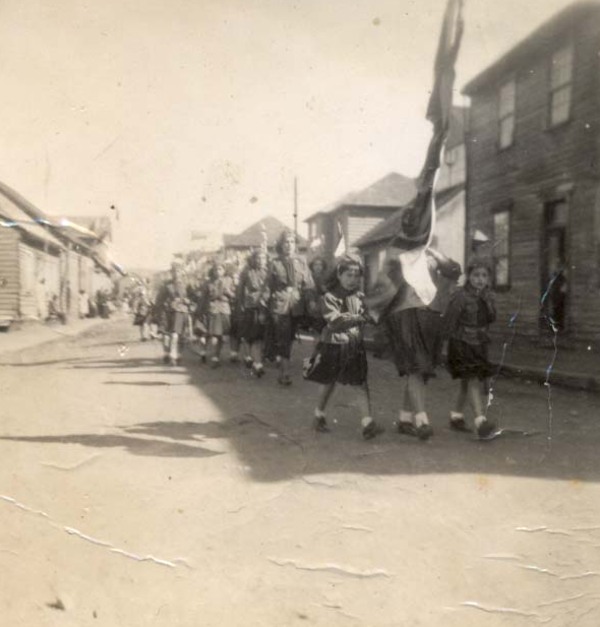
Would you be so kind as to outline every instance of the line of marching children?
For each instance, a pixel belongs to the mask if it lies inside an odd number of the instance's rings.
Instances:
[[[494,298],[490,288],[491,268],[486,258],[475,258],[468,264],[464,286],[456,286],[461,273],[460,265],[431,248],[418,251],[394,251],[372,295],[367,299],[361,290],[364,269],[360,257],[349,253],[338,259],[335,268],[327,275],[325,261],[316,258],[310,266],[296,251],[296,240],[292,231],[284,231],[276,244],[276,256],[270,261],[261,249],[251,254],[239,276],[228,276],[222,263],[214,262],[205,282],[190,286],[185,283],[180,267],[173,265],[171,278],[160,289],[152,311],[163,333],[165,363],[178,364],[181,337],[194,334],[200,343],[200,359],[216,368],[221,364],[223,343],[228,336],[231,342],[230,358],[235,362],[241,357],[256,378],[265,375],[265,360],[277,362],[279,385],[291,386],[290,363],[294,341],[300,328],[319,334],[312,356],[304,360],[303,377],[320,385],[312,425],[317,432],[328,433],[327,408],[336,384],[357,386],[361,391],[361,426],[363,438],[370,439],[384,431],[373,418],[368,383],[368,363],[363,335],[366,325],[374,325],[385,346],[390,349],[401,383],[401,402],[397,423],[397,432],[427,441],[433,434],[426,407],[426,387],[441,362],[443,344],[447,346],[447,367],[452,377],[460,381],[458,395],[449,417],[452,430],[471,432],[464,414],[468,402],[473,412],[475,433],[481,438],[492,436],[497,426],[487,417],[483,399],[493,370],[488,360],[489,326],[495,319]]]

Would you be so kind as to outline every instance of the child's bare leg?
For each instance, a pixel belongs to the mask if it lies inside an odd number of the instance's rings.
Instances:
[[[468,379],[460,379],[460,385],[459,392],[455,402],[454,409],[452,413],[460,414],[462,416],[467,399],[468,385]]]
[[[317,405],[317,410],[323,415],[335,388],[335,381],[334,383],[319,385],[319,399]]]
[[[475,414],[475,426],[480,437],[485,437],[491,435],[495,428],[493,421],[487,419],[483,411],[482,388],[482,384],[480,380],[476,378],[471,378],[468,382],[468,394],[471,405]]]
[[[365,382],[361,387],[361,394],[359,400],[359,404],[361,411],[362,417],[371,417],[372,413],[371,399],[370,395],[370,391],[367,383]]]
[[[423,376],[417,373],[412,373],[408,375],[408,382],[407,387],[411,405],[415,414],[415,423],[418,437],[423,440],[427,440],[434,433],[429,423],[428,415],[425,410],[425,382]]]
[[[325,410],[335,388],[335,382],[319,385],[319,395],[317,407],[315,408],[313,426],[317,432],[325,433],[329,432],[329,428],[327,424]]]
[[[473,410],[475,417],[483,416],[482,388],[481,382],[476,378],[471,377],[466,381],[467,385],[469,401]]]

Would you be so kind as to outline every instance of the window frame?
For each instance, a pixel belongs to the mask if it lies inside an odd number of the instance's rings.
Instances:
[[[512,202],[497,207],[492,210],[492,235],[493,239],[492,268],[492,287],[495,292],[505,292],[510,290],[512,286],[511,256],[512,248],[511,236],[512,234],[512,217],[513,207]],[[508,234],[506,240],[506,254],[499,255],[496,229],[496,216],[501,214],[506,214],[507,218],[507,228]],[[507,272],[507,283],[499,285],[497,281],[497,269],[498,261],[506,258]]]
[[[498,138],[497,140],[498,150],[502,151],[510,148],[515,144],[516,128],[517,91],[517,79],[515,75],[512,75],[501,83],[497,91],[498,97],[497,105],[498,119]],[[512,101],[512,109],[506,113],[502,113],[502,90],[511,84],[514,86]],[[504,123],[511,118],[512,120],[512,126],[510,140],[506,145],[503,145],[502,140],[503,135],[502,132]]]
[[[548,77],[548,99],[547,128],[552,129],[557,128],[570,122],[572,118],[573,106],[573,93],[575,60],[575,47],[572,41],[569,41],[558,48],[554,49],[550,56],[549,72]],[[562,51],[570,51],[570,68],[568,80],[557,85],[553,84],[554,72],[555,65],[554,60]],[[566,118],[554,122],[553,115],[556,94],[567,91],[569,96],[568,103],[568,109]]]

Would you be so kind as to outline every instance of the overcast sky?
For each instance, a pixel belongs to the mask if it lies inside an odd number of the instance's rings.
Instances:
[[[109,214],[111,204],[120,208],[115,244],[123,264],[135,267],[166,266],[174,251],[188,247],[190,230],[237,232],[268,213],[291,223],[294,174],[299,178],[301,219],[347,192],[360,189],[393,170],[413,176],[420,170],[431,129],[423,116],[432,80],[432,63],[446,0],[0,0],[0,68],[3,84],[0,100],[0,178],[50,214]],[[459,60],[456,103],[461,104],[460,87],[497,57],[570,2],[566,0],[465,0],[465,34]]]

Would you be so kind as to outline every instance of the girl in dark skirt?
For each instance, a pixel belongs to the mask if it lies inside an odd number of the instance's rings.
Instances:
[[[321,311],[325,325],[313,356],[304,362],[304,378],[320,384],[319,400],[315,410],[314,427],[318,432],[329,432],[326,420],[326,408],[337,383],[362,387],[362,434],[365,439],[370,439],[382,431],[371,416],[371,408],[367,380],[367,361],[363,338],[363,326],[370,320],[364,304],[364,295],[358,291],[363,270],[361,259],[354,255],[345,255],[338,263],[331,283],[321,299]]]
[[[209,279],[204,288],[204,309],[206,313],[207,325],[207,333],[213,353],[211,359],[211,367],[219,367],[220,359],[224,336],[228,336],[230,332],[231,301],[234,297],[233,284],[230,277],[226,277],[223,265],[215,262],[209,273]]]
[[[266,312],[266,303],[264,299],[266,276],[267,256],[266,252],[260,250],[254,252],[248,260],[248,264],[241,273],[238,287],[236,300],[240,315],[239,336],[247,347],[248,352],[244,360],[247,367],[251,369],[252,374],[259,378],[265,374],[262,358],[262,348],[265,330]]]
[[[389,279],[398,291],[381,318],[393,355],[398,374],[405,381],[402,393],[402,405],[399,413],[398,428],[399,433],[418,437],[422,440],[428,440],[433,434],[426,409],[426,382],[433,377],[441,359],[442,336],[441,315],[445,290],[460,277],[460,265],[435,250],[429,248],[403,252],[390,263]]]
[[[288,386],[292,383],[290,375],[290,361],[293,343],[299,323],[307,313],[314,312],[313,279],[305,259],[296,254],[296,235],[286,228],[280,235],[276,244],[277,255],[270,263],[267,273],[264,299],[268,307],[268,315],[265,344],[265,358],[279,362],[279,385]]]
[[[444,327],[445,335],[448,339],[448,352],[447,367],[453,378],[460,379],[460,390],[453,410],[450,414],[450,427],[458,431],[470,431],[465,422],[463,411],[468,398],[475,415],[475,427],[479,437],[488,437],[495,429],[495,424],[485,416],[482,397],[482,388],[488,378],[494,373],[488,359],[488,349],[489,341],[488,326],[496,319],[496,314],[493,295],[489,288],[489,282],[491,274],[490,265],[484,259],[475,259],[467,266],[467,284],[453,294],[444,317]]]

